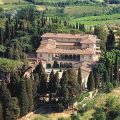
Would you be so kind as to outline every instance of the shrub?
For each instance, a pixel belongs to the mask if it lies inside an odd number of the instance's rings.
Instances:
[[[101,107],[97,109],[95,115],[95,120],[106,120],[106,112],[105,114],[104,109],[105,108]]]
[[[106,82],[103,86],[103,91],[106,93],[110,93],[114,88],[112,83],[110,82]]]
[[[58,112],[62,112],[64,109],[64,107],[62,103],[58,103],[57,108],[58,106]]]

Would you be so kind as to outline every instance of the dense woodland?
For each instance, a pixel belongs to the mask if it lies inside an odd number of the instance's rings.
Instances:
[[[54,103],[57,107],[57,111],[61,112],[62,111],[73,107],[74,102],[79,101],[81,96],[84,91],[93,91],[97,89],[102,92],[107,93],[111,92],[111,90],[120,86],[120,76],[119,72],[120,64],[120,42],[116,38],[114,31],[108,27],[107,30],[100,26],[94,26],[94,29],[90,28],[90,30],[86,29],[85,25],[78,22],[74,24],[70,24],[69,21],[63,19],[59,16],[47,16],[46,11],[37,11],[34,5],[29,4],[25,7],[23,7],[17,11],[17,12],[13,17],[13,14],[9,14],[1,9],[1,18],[4,24],[0,28],[0,80],[2,80],[0,88],[0,112],[0,120],[16,120],[21,117],[32,111],[36,110],[38,108],[42,105],[48,103]],[[81,68],[78,69],[77,74],[74,69],[69,69],[63,72],[62,78],[60,80],[58,73],[51,72],[48,82],[47,75],[41,63],[37,65],[30,78],[23,77],[24,72],[28,69],[28,62],[27,55],[30,53],[35,51],[39,45],[41,40],[40,36],[46,32],[72,33],[73,34],[78,33],[83,34],[87,33],[96,35],[101,41],[100,46],[102,51],[99,63],[93,67],[88,79],[87,88],[83,89],[81,84],[82,80],[81,72]],[[62,3],[58,2],[57,5],[62,6],[67,5],[72,3]],[[97,115],[95,117],[96,120],[100,114],[102,117],[101,110],[100,112],[96,110]],[[75,116],[71,116],[73,120],[79,120]],[[112,116],[114,119],[117,115],[116,114]],[[79,1],[76,1],[76,3],[71,4],[78,4]],[[28,1],[34,3],[36,1]],[[111,115],[113,113],[107,112]],[[46,98],[47,97],[50,99],[46,100]],[[113,111],[114,112],[120,112],[120,111]],[[105,2],[111,2],[110,0]],[[106,118],[105,120],[110,118]],[[119,1],[119,0],[113,2]],[[38,4],[44,4],[40,3]],[[45,4],[49,3],[44,3]]]

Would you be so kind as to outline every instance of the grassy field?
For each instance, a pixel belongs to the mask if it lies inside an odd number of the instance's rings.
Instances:
[[[16,3],[23,2],[23,0],[0,0],[0,4],[9,3]]]
[[[111,24],[120,24],[120,14],[114,14],[112,15],[108,15],[94,16],[82,17],[70,20],[70,23],[75,24],[77,22],[83,24],[85,24],[87,26],[102,25],[100,24],[105,25],[109,24],[107,25]]]
[[[100,6],[93,6],[87,5],[83,5],[81,6],[71,6],[65,7],[64,13],[65,11],[65,13],[70,15],[73,16],[80,16],[86,14],[93,14],[91,13],[98,15],[96,14],[107,13],[114,7],[110,6],[106,7]]]

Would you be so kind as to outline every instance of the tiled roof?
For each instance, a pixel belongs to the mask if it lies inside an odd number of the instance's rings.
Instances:
[[[68,45],[73,46],[76,44],[74,43],[67,43],[57,42],[56,45],[60,46],[58,45],[65,46],[70,46]]]
[[[40,37],[45,38],[52,38],[50,39],[54,38],[52,39],[56,38],[69,39],[69,40],[72,39],[79,39],[82,43],[86,42],[84,43],[96,43],[97,37],[94,35],[88,35],[74,34],[70,34],[56,33],[46,33],[44,34]]]
[[[77,49],[69,50],[56,48],[54,49],[46,48],[46,47],[42,49],[39,47],[36,52],[45,53],[51,53],[60,54],[58,53],[63,54],[76,54],[80,55],[91,54],[89,55],[94,54],[93,50],[89,48],[85,49]]]

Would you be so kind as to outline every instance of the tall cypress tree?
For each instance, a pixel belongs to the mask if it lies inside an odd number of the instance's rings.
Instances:
[[[57,71],[54,76],[54,92],[53,92],[55,95],[55,97],[58,97],[58,92],[59,94],[60,87],[59,74]]]
[[[0,30],[0,45],[3,45],[3,32],[1,27]]]
[[[103,78],[104,82],[110,82],[110,78],[107,70],[106,70],[103,75]]]
[[[49,100],[51,103],[52,95],[53,91],[54,93],[54,74],[53,69],[50,74],[49,81],[49,87],[48,85],[49,93]]]
[[[69,93],[68,82],[69,80],[67,71],[64,71],[62,75],[62,77],[60,83],[61,89],[60,87],[59,96],[59,102],[61,102],[65,108],[68,108],[69,103],[68,105],[69,99]]]
[[[20,108],[21,111],[20,115],[23,116],[27,114],[28,110],[28,98],[26,88],[26,81],[22,78],[21,77],[20,84],[20,92],[19,96]]]
[[[106,46],[106,50],[110,51],[110,50],[114,49],[115,45],[115,36],[113,31],[111,30],[110,30],[108,35],[107,38]]]
[[[113,79],[113,72],[114,74],[113,69],[113,65],[110,70],[110,81],[113,85],[114,79],[113,81],[114,77]]]
[[[1,100],[0,103],[0,120],[3,120],[3,110]]]
[[[99,73],[97,71],[95,74],[94,80],[95,78],[95,89],[98,89],[99,87],[100,82],[99,77]]]
[[[47,84],[47,73],[46,75],[45,70],[42,74],[41,79],[39,86],[39,92],[42,97],[43,95],[43,99],[46,94],[48,89]]]
[[[12,25],[11,30],[11,38],[12,40],[15,36],[14,25]]]
[[[82,77],[81,68],[79,68],[78,71],[78,82],[80,86],[80,91],[82,91]]]
[[[28,101],[28,112],[32,111],[33,109],[33,98],[32,85],[32,79],[26,79],[28,78],[25,79],[26,83],[26,88]]]
[[[68,73],[69,82],[68,80],[69,95],[69,104],[72,105],[73,105],[73,103],[77,101],[79,97],[80,93],[80,86],[77,79],[77,75],[75,70],[74,69],[70,69],[67,71]]]
[[[6,42],[5,40],[6,43],[10,41],[10,35],[11,37],[10,32],[10,27],[9,22],[10,21],[6,20],[5,30],[5,34]]]
[[[95,82],[93,74],[93,72],[91,71],[88,78],[87,87],[89,91],[93,91],[95,87]]]
[[[11,118],[11,105],[12,99],[9,91],[7,87],[7,84],[4,82],[3,81],[1,89],[2,95],[1,99],[3,111],[3,116],[4,120],[10,120]]]
[[[119,64],[118,53],[116,53],[115,63],[114,70],[114,79],[117,81],[119,81]]]
[[[33,81],[33,97],[34,107],[37,107],[39,102],[39,98],[38,97],[39,95],[37,91],[38,91],[39,79],[38,73],[33,73],[34,78]]]

